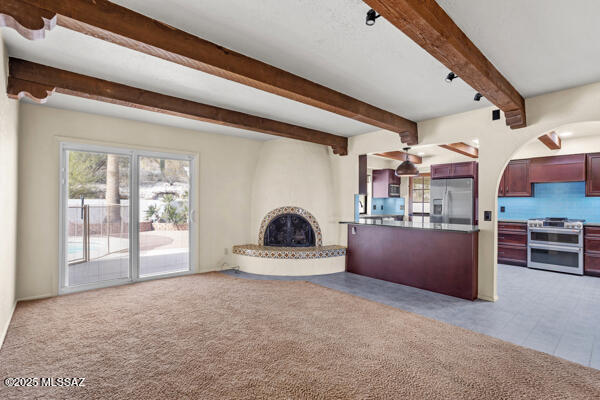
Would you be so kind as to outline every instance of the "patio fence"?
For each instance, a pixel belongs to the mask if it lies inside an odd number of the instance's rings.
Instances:
[[[128,237],[129,233],[129,205],[112,205],[95,205],[69,206],[67,211],[68,241],[68,264],[74,264],[87,262],[116,253],[128,251],[129,245]]]

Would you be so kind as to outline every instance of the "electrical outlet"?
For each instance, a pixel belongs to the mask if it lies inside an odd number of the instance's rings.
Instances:
[[[377,206],[375,205],[373,205],[373,210],[376,210],[377,208]]]
[[[506,207],[505,206],[501,206],[500,208],[500,212],[505,212],[506,211]]]

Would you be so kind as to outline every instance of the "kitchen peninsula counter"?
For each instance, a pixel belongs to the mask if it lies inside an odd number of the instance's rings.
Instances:
[[[478,232],[479,230],[478,226],[474,225],[451,224],[411,221],[382,221],[366,219],[362,220],[362,219],[358,222],[350,222],[346,221],[340,222],[340,224],[377,226],[410,229],[432,230],[468,233]]]
[[[380,222],[363,220],[359,222],[340,222],[348,225],[348,242],[346,264],[346,270],[349,272],[470,300],[477,299],[478,246],[478,227],[469,225],[443,224],[401,221]]]

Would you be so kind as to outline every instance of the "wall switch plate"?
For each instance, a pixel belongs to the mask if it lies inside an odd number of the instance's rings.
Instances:
[[[500,208],[500,212],[505,212],[506,211],[506,207],[505,206],[501,206]]]
[[[491,221],[492,219],[492,211],[484,211],[484,221]]]
[[[377,206],[375,205],[373,205],[373,210],[376,210],[377,208]]]

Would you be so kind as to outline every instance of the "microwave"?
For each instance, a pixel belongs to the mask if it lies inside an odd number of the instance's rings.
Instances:
[[[389,187],[389,196],[392,197],[400,197],[400,185],[394,184],[390,184]]]

